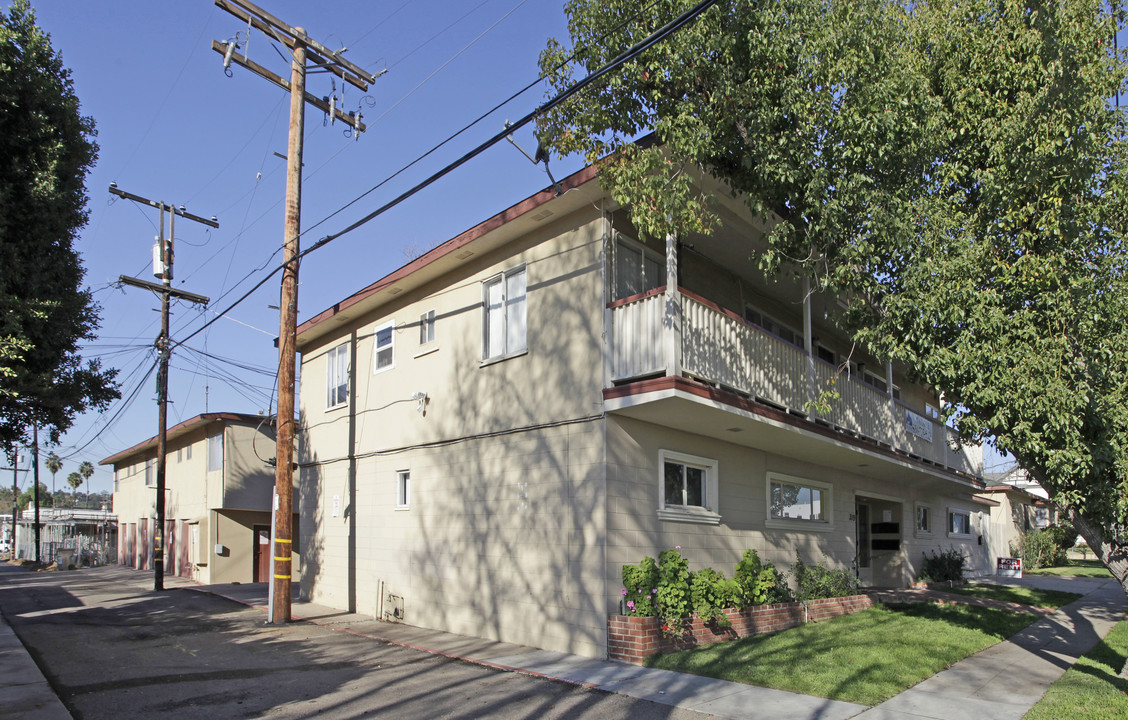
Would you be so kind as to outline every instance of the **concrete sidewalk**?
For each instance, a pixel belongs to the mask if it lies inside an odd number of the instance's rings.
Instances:
[[[293,605],[293,617],[355,635],[486,666],[558,680],[726,718],[770,718],[774,720],[843,719],[887,720],[1020,718],[1078,657],[1095,646],[1124,615],[1126,601],[1120,586],[1112,580],[1030,577],[1019,581],[990,578],[991,582],[1028,585],[1085,593],[1083,598],[1041,619],[1016,636],[972,656],[874,708],[839,701],[583,657],[403,625],[375,621],[370,617],[297,601]],[[5,718],[16,720],[64,720],[70,716],[12,630],[0,618],[0,703]],[[208,593],[263,610],[265,620],[266,584],[197,586],[175,578],[167,578],[167,586]]]
[[[1024,579],[982,578],[985,582],[1055,589],[1084,594],[1082,598],[1048,615],[1011,638],[967,658],[880,705],[873,707],[702,677],[553,652],[399,624],[381,622],[304,602],[294,602],[293,617],[383,641],[492,667],[546,677],[735,720],[760,717],[787,720],[862,718],[866,720],[973,719],[982,720],[1021,718],[1078,657],[1096,645],[1124,615],[1128,603],[1119,584],[1112,580],[1028,576]],[[265,609],[266,585],[225,585],[194,588]],[[916,591],[922,601],[934,596],[953,601],[962,596]]]

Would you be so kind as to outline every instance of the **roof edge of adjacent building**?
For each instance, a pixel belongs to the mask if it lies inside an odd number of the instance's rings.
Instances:
[[[188,419],[166,430],[166,438],[171,439],[182,435],[216,421],[253,423],[271,419],[270,417],[258,414],[233,412],[215,412],[201,414]],[[121,460],[157,446],[157,436],[155,435],[131,447],[111,455],[99,461],[98,465],[107,465],[116,463]]]

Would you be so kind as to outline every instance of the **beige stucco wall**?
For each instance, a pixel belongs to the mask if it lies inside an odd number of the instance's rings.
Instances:
[[[381,598],[388,593],[402,598],[408,623],[584,654],[602,655],[606,622],[602,603],[602,550],[602,430],[597,418],[602,408],[602,222],[594,208],[552,222],[499,251],[468,262],[458,275],[402,295],[374,314],[349,321],[330,338],[302,350],[300,461],[304,596],[320,603],[381,616]],[[494,362],[483,362],[483,281],[524,263],[527,275],[527,353]],[[356,404],[326,410],[326,352],[344,341],[352,344],[351,392]],[[374,332],[389,321],[395,323],[394,367],[374,373]],[[410,469],[413,497],[409,510],[396,510],[396,473]],[[419,315],[435,310],[435,342],[419,345]],[[410,398],[413,392],[427,392],[425,413]]]
[[[828,565],[851,568],[856,552],[855,502],[870,504],[872,522],[882,522],[888,509],[890,521],[900,523],[901,550],[874,552],[872,585],[905,585],[915,577],[924,552],[955,546],[974,557],[978,547],[976,539],[949,537],[945,529],[948,506],[966,510],[976,514],[980,508],[967,499],[935,487],[872,478],[840,468],[827,467],[707,437],[689,434],[621,416],[608,416],[608,522],[607,581],[611,591],[606,598],[608,613],[617,606],[623,564],[636,564],[645,556],[656,557],[662,550],[680,545],[693,570],[709,566],[730,575],[745,549],[755,549],[762,560],[788,570],[799,553],[808,564],[824,560]],[[662,520],[658,518],[659,450],[672,451],[718,461],[718,510],[722,520],[717,526]],[[795,529],[775,527],[768,517],[768,472],[830,484],[832,488],[830,522],[818,529],[796,523]],[[934,531],[929,536],[915,533],[915,503],[926,502],[933,508]]]

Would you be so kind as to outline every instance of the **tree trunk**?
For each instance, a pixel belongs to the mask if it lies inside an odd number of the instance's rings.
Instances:
[[[1114,541],[1110,542],[1104,536],[1103,528],[1098,524],[1090,521],[1072,508],[1062,508],[1072,525],[1085,540],[1101,562],[1106,566],[1128,595],[1128,553],[1125,546]]]

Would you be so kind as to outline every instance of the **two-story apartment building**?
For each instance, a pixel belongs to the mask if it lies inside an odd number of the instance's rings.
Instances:
[[[563,194],[543,191],[477,225],[303,323],[297,331],[301,362],[300,499],[304,556],[303,596],[316,602],[417,625],[595,656],[605,655],[607,615],[617,610],[622,566],[679,545],[694,569],[710,565],[729,574],[745,548],[755,548],[764,560],[788,567],[796,556],[854,569],[866,585],[899,586],[913,580],[924,551],[957,546],[973,550],[986,512],[971,494],[983,486],[981,448],[964,446],[938,420],[936,394],[907,380],[907,370],[855,349],[833,322],[840,305],[789,276],[763,277],[754,258],[766,228],[742,204],[719,192],[724,227],[712,235],[643,242],[588,168],[562,181]],[[827,400],[821,414],[810,402]]]
[[[273,573],[270,537],[272,500],[275,483],[274,471],[275,443],[272,419],[250,414],[219,412],[198,415],[167,429],[166,451],[165,572],[204,583],[269,582]],[[155,436],[102,460],[99,464],[114,466],[113,510],[118,519],[118,563],[143,570],[152,569],[154,532],[156,520],[156,472],[157,440]],[[300,568],[299,547],[294,547],[296,573]]]

